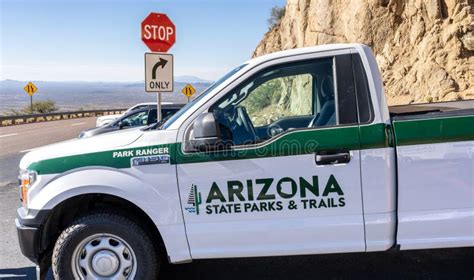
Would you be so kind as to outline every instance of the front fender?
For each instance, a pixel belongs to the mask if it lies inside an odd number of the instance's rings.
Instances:
[[[160,186],[152,186],[144,181],[125,171],[106,167],[88,167],[90,168],[77,169],[55,176],[39,190],[35,190],[36,194],[30,198],[29,209],[52,209],[62,202],[73,197],[85,194],[107,194],[119,197],[129,201],[145,212],[149,216],[156,226],[161,234],[169,255],[172,262],[180,262],[190,260],[191,258],[185,232],[183,217],[181,211],[177,186],[172,184],[168,185],[164,184]],[[166,180],[163,182],[176,182],[175,174],[168,174],[174,177],[173,181]]]

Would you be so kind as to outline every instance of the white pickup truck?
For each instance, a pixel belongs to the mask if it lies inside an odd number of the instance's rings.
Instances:
[[[368,47],[360,44],[340,44],[290,50],[255,58],[229,72],[160,127],[150,127],[102,135],[88,139],[76,139],[37,149],[25,155],[20,164],[20,190],[22,205],[19,209],[16,224],[23,254],[43,267],[51,264],[54,276],[60,279],[98,278],[131,279],[157,279],[161,262],[184,263],[195,259],[361,252],[474,246],[474,105],[471,101],[462,102],[394,107],[391,114],[385,101],[382,83],[374,56]]]
[[[133,106],[127,109],[125,112],[121,114],[107,115],[99,117],[96,120],[96,127],[99,127],[111,124],[112,123],[119,118],[126,115],[131,112],[137,110],[147,108],[152,106],[156,106],[158,104],[155,102],[150,102],[146,103],[140,103]],[[162,102],[162,105],[171,105],[174,103],[168,102]]]

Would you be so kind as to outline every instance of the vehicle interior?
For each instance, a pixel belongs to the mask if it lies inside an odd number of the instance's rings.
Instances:
[[[120,119],[113,123],[112,126],[118,126],[122,129],[142,126],[149,125],[153,124],[157,122],[157,109],[141,109],[132,112]],[[178,108],[170,108],[166,109],[162,109],[162,119],[167,119],[179,110]]]
[[[269,139],[289,130],[336,125],[337,121],[336,103],[333,74],[332,59],[322,59],[315,63],[297,64],[270,69],[258,74],[233,91],[211,108],[215,115],[220,127],[221,139],[225,141],[230,141],[235,145],[255,144]]]
[[[148,120],[149,110],[137,110],[139,111],[134,111],[131,113],[120,119],[114,123],[114,127],[118,125],[121,129],[126,128],[141,126],[146,124]]]
[[[162,109],[162,122],[166,120],[176,113],[176,112],[180,110],[177,108],[171,108],[167,109]],[[157,121],[157,110],[155,109],[153,109],[149,111],[149,113],[147,123],[146,125],[150,125],[156,123]]]

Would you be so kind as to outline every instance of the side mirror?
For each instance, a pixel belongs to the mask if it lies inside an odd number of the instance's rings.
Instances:
[[[125,125],[121,120],[118,124],[119,129],[123,129],[123,128]]]
[[[197,117],[193,124],[193,135],[190,140],[190,143],[193,149],[200,151],[216,150],[220,145],[219,127],[218,122],[215,117],[213,113],[204,113]]]

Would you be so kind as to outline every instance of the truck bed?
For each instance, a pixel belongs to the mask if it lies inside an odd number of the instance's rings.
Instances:
[[[402,249],[439,248],[452,247],[472,246],[473,242],[474,202],[473,198],[474,182],[473,172],[474,168],[474,100],[466,101],[407,105],[390,107],[390,111],[394,136],[396,159],[397,189],[397,211],[398,215],[397,240]]]
[[[464,141],[470,141],[474,139],[474,100],[468,100],[466,101],[461,101],[438,103],[418,104],[398,106],[393,106],[389,108],[395,135],[395,140],[397,145],[407,145]]]
[[[399,120],[404,120],[424,118],[428,118],[444,116],[459,115],[474,115],[474,100],[466,100],[462,101],[455,101],[434,103],[430,103],[414,104],[404,105],[390,106],[389,109],[390,115],[392,119]]]

